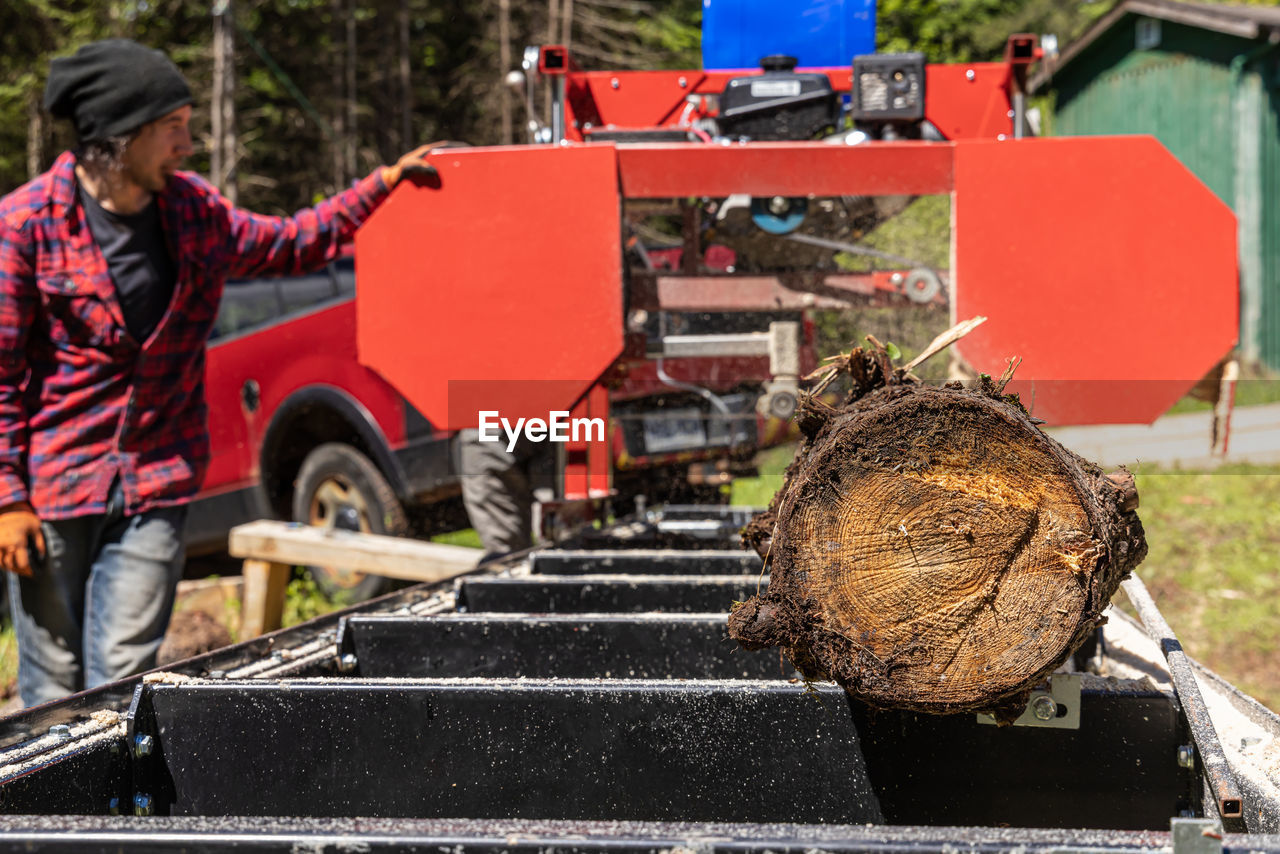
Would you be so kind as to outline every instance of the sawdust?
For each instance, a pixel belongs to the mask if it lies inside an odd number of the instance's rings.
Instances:
[[[158,671],[145,674],[141,677],[144,684],[167,684],[178,685],[196,681],[192,676],[174,672]]]

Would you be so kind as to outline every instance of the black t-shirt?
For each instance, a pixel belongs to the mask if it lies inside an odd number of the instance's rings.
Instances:
[[[130,215],[121,215],[105,210],[81,185],[79,195],[92,236],[104,255],[120,301],[127,328],[133,338],[139,342],[145,342],[163,317],[171,301],[176,281],[176,267],[169,253],[157,204],[154,200],[140,212]]]

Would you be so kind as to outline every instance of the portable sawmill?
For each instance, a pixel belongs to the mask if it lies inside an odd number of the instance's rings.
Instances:
[[[948,306],[952,319],[992,318],[956,346],[956,364],[969,375],[999,375],[1012,355],[1023,359],[1009,391],[1019,394],[1048,425],[1151,422],[1230,358],[1239,334],[1235,218],[1229,209],[1152,137],[1028,138],[1021,84],[1040,52],[1034,36],[1014,36],[1002,62],[928,66],[919,54],[859,57],[849,67],[797,70],[791,57],[769,57],[758,71],[581,72],[561,46],[529,49],[526,74],[552,88],[552,123],[533,134],[545,144],[447,149],[432,154],[439,181],[398,190],[358,233],[358,349],[362,361],[387,378],[433,423],[453,429],[476,427],[479,411],[500,410],[512,419],[568,410],[576,416],[609,416],[609,389],[621,385],[701,391],[713,414],[730,412],[706,386],[711,357],[754,357],[764,385],[757,408],[776,417],[793,413],[801,370],[799,311],[873,304]],[[869,246],[861,238],[910,211],[925,196],[950,202],[940,266]],[[567,443],[561,497],[572,500],[610,494],[608,441],[626,440],[617,430],[605,440]],[[428,337],[420,334],[421,316],[451,319]],[[1230,383],[1214,387],[1228,412]]]
[[[765,564],[738,539],[751,510],[662,506],[635,512],[444,584],[429,584],[2,719],[0,733],[0,846],[55,851],[334,851],[801,852],[1280,852],[1280,718],[1187,657],[1137,580],[1125,587],[1142,623],[1114,612],[1100,635],[1042,684],[1010,727],[983,716],[869,710],[835,687],[806,681],[775,651],[743,652],[725,638],[729,607],[769,589]],[[1011,385],[1050,425],[1152,421],[1232,352],[1238,325],[1235,219],[1228,208],[1151,137],[1030,138],[1022,84],[1040,52],[1035,37],[1014,36],[1002,62],[931,66],[917,55],[873,56],[865,33],[816,59],[773,24],[735,53],[709,52],[706,70],[586,72],[558,45],[530,48],[519,80],[533,105],[549,86],[552,111],[527,145],[437,150],[433,185],[401,186],[357,235],[359,354],[441,429],[476,428],[478,414],[610,416],[607,389],[622,355],[649,357],[653,381],[706,391],[697,357],[742,356],[769,361],[759,407],[787,415],[803,391],[794,312],[872,302],[947,306],[953,318],[991,318],[957,345],[960,367],[998,375],[1013,354],[1024,361]],[[951,216],[945,265],[867,245],[864,238],[926,197],[946,198]],[[569,501],[607,498],[611,475],[603,439],[565,445],[562,496]],[[666,369],[675,358],[695,360],[678,376]],[[423,336],[422,317],[450,319]]]

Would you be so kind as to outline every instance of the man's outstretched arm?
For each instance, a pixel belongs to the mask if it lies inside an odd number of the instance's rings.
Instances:
[[[394,165],[381,167],[349,189],[289,217],[274,217],[256,214],[233,206],[221,196],[217,196],[231,222],[231,236],[236,246],[229,274],[233,278],[244,278],[267,274],[296,275],[314,270],[337,257],[342,247],[352,239],[356,230],[399,182],[406,180],[423,180],[435,175],[435,169],[427,161],[428,152],[444,143],[437,142],[422,146],[404,155]]]

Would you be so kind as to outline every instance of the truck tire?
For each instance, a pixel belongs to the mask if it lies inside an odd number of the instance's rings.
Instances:
[[[313,525],[395,536],[407,534],[409,526],[404,509],[387,480],[372,461],[353,447],[340,443],[327,443],[318,446],[307,455],[299,471],[293,495],[293,517],[295,521]],[[330,597],[346,603],[362,601],[391,590],[391,579],[332,566],[309,566],[307,570],[321,590]]]

